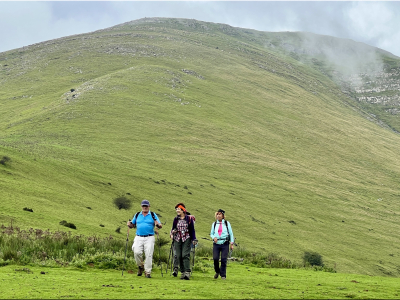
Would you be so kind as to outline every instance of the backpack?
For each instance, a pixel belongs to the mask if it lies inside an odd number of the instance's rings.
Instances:
[[[150,211],[152,217],[155,222],[156,220],[156,218],[154,212]],[[137,212],[134,216],[134,219],[138,220],[137,219],[137,218],[140,213],[141,212]],[[135,223],[136,225],[136,222]]]
[[[191,222],[195,223],[195,216],[190,214],[188,211],[187,214],[189,217],[189,222]]]
[[[229,231],[228,222],[229,221],[225,220],[225,224],[227,229],[228,235],[226,241],[230,241],[230,235]],[[217,223],[217,221],[214,222],[214,227],[213,227],[214,229],[214,233],[215,231],[215,227]]]

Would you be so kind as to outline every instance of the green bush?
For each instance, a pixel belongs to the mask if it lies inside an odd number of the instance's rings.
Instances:
[[[1,258],[0,259],[0,267],[5,266],[9,264],[9,261],[6,261]]]
[[[2,224],[0,235],[0,266],[11,264],[18,265],[36,265],[54,267],[75,266],[81,268],[93,267],[103,269],[122,269],[124,263],[126,244],[126,239],[116,239],[111,236],[104,238],[94,236],[74,235],[70,232],[59,231],[53,232],[37,229],[21,230],[17,227],[6,227]],[[241,247],[235,247],[231,255],[242,263],[251,264],[265,268],[299,268],[304,266],[292,262],[288,259],[281,257],[275,253],[264,254],[251,252]],[[194,271],[206,272],[213,267],[212,256],[212,243],[206,244],[201,243],[196,246]],[[153,256],[154,268],[162,264],[164,271],[169,258],[171,242],[168,238],[160,236],[155,245]],[[305,267],[318,271],[331,272],[337,272],[333,269],[316,263],[322,263],[322,257],[318,254],[307,252]],[[133,253],[130,249],[133,240],[129,240],[125,263],[126,270],[137,269]],[[192,251],[191,258],[192,263],[194,254]]]
[[[5,156],[4,155],[0,161],[0,164],[5,165],[6,165],[6,163],[11,161],[11,159],[9,157]]]
[[[203,245],[205,244],[199,243],[196,248],[196,257],[211,257],[213,256],[213,252],[212,247],[207,246]]]
[[[118,197],[113,200],[114,204],[119,210],[123,209],[127,210],[131,208],[132,204],[131,205],[131,200],[126,197],[126,196],[123,195]]]
[[[76,225],[75,225],[72,223],[66,222],[68,221],[62,220],[64,221],[60,221],[59,224],[66,227],[74,229],[76,229]]]
[[[305,251],[303,255],[303,261],[305,266],[308,264],[312,266],[324,266],[322,256],[316,252],[309,252]]]

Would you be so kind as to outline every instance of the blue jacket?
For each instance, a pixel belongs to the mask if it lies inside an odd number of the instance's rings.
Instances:
[[[215,230],[214,229],[214,225],[215,221],[212,225],[210,235],[211,239],[214,240],[214,238],[218,238],[217,244],[223,244],[228,240],[228,236],[229,236],[229,240],[232,244],[234,241],[234,237],[230,223],[222,219],[222,231],[221,236],[219,236],[218,231],[219,227],[221,223],[217,220],[216,219]],[[228,231],[227,229],[226,222],[228,225]]]

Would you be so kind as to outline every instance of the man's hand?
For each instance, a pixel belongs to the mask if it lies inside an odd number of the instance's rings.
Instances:
[[[232,251],[234,247],[234,244],[231,244],[230,247]]]
[[[214,243],[217,243],[218,239],[215,237],[214,239]]]
[[[198,241],[196,238],[194,241],[193,239],[193,245],[197,245]]]
[[[157,221],[155,221],[155,226],[160,229],[162,228],[162,224]]]
[[[129,222],[128,220],[127,225],[129,228],[133,228],[136,226],[130,221]]]

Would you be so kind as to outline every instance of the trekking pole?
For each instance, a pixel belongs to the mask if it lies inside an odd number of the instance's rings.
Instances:
[[[171,254],[173,251],[173,245],[174,241],[172,241],[171,243],[170,252],[169,250],[169,255],[167,263],[167,273],[169,268],[170,262]],[[172,260],[171,263],[172,265]],[[171,272],[170,275],[171,277]],[[172,273],[172,270],[171,271]]]
[[[161,273],[163,278],[162,265],[162,264],[160,260],[161,254],[160,255],[161,244],[159,240],[159,234],[157,229],[157,241],[159,248],[159,261],[158,263],[161,267]]]
[[[195,251],[197,246],[197,242],[194,246],[193,257],[193,267],[194,269],[195,259]]]
[[[123,275],[123,274],[125,266],[125,262],[126,258],[127,248],[129,237],[129,231],[130,227],[128,227],[127,235],[126,244],[125,254],[123,267],[122,272],[122,277]]]
[[[171,262],[170,275],[171,276],[173,268],[173,266],[175,262],[174,246],[175,238],[174,240],[175,234],[177,232],[172,231],[173,236],[172,237],[172,241],[170,249],[170,256],[172,256]],[[168,271],[168,264],[167,266],[167,273]]]
[[[195,251],[197,244],[198,243],[194,244],[193,245],[193,252],[192,250],[193,256],[192,265],[191,274],[193,271],[195,260]],[[193,240],[196,241],[197,243],[197,240]]]

